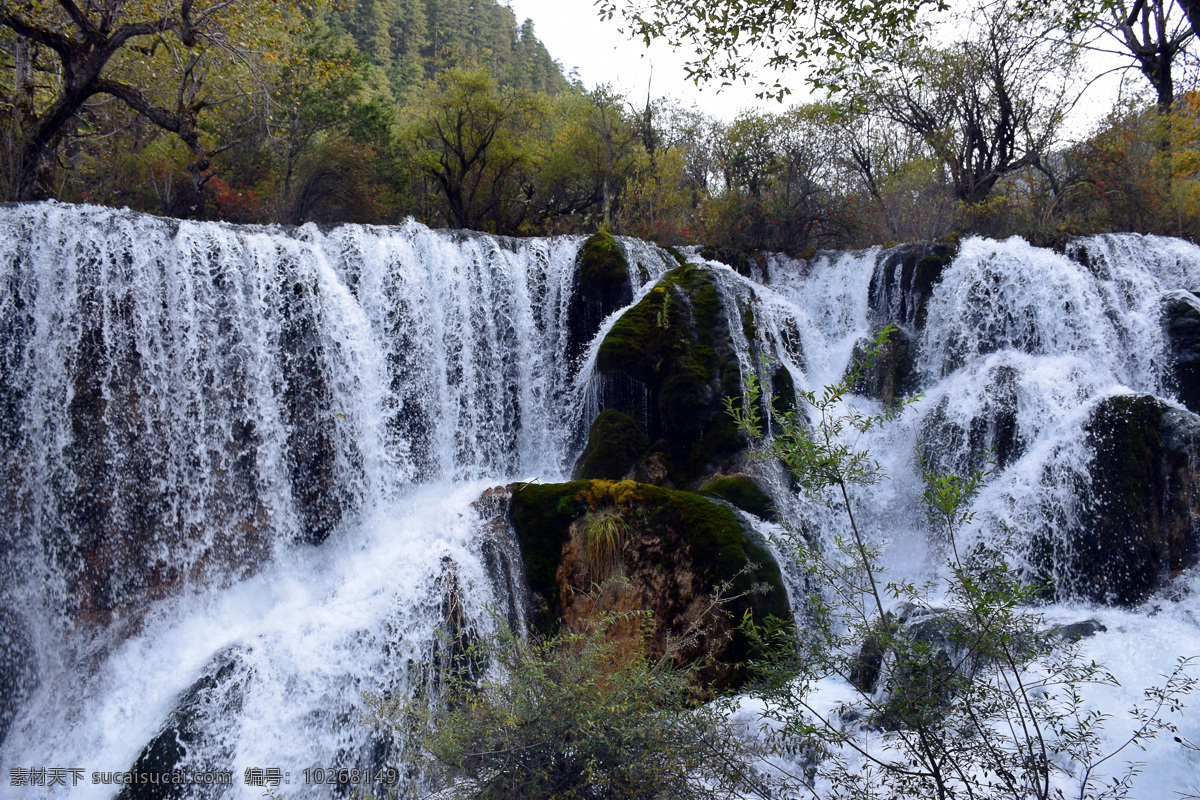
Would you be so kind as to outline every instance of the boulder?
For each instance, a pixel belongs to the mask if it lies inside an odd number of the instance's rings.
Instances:
[[[144,747],[129,771],[135,774],[133,782],[124,786],[117,796],[117,800],[180,800],[193,797],[199,787],[166,781],[161,777],[185,769],[190,772],[231,772],[235,755],[232,742],[223,741],[219,731],[242,709],[247,684],[252,675],[239,648],[233,647],[215,656],[203,676],[182,693],[158,734]]]
[[[913,335],[900,328],[894,328],[883,342],[877,354],[866,365],[868,339],[857,342],[852,355],[850,370],[854,370],[860,365],[864,365],[861,376],[851,383],[850,389],[855,393],[878,399],[889,405],[904,396],[916,392],[920,386],[916,366],[916,356],[918,345]],[[877,335],[884,329],[880,325],[873,335]]]
[[[757,483],[754,479],[744,474],[716,478],[702,487],[701,493],[717,497],[746,512],[765,520],[773,518],[777,513],[773,500]]]
[[[600,413],[590,428],[587,445],[580,458],[575,470],[575,477],[581,479],[602,479],[619,480],[633,477],[637,463],[647,453],[651,444],[632,417],[608,407]]]
[[[600,408],[617,411],[624,417],[610,416],[596,420],[583,460],[576,466],[576,476],[618,478],[630,474],[642,481],[673,487],[689,487],[731,465],[746,444],[724,408],[724,397],[741,397],[740,367],[726,323],[721,299],[711,276],[701,267],[685,263],[670,272],[638,303],[624,313],[602,341],[597,354],[594,380]],[[621,446],[610,448],[599,440],[608,433],[621,435]],[[630,463],[630,455],[642,444],[633,427],[650,444]]]
[[[688,658],[714,657],[713,663],[699,671],[701,683],[721,689],[732,688],[744,680],[744,662],[750,654],[748,642],[735,626],[747,611],[760,623],[770,615],[788,620],[790,611],[779,568],[763,542],[741,522],[733,510],[696,494],[627,481],[594,480],[545,485],[527,485],[514,491],[511,512],[538,612],[536,626],[547,633],[562,625],[568,630],[583,627],[597,612],[651,611],[654,623],[649,638],[649,654],[661,655],[669,637],[681,636],[698,623],[707,625],[707,634],[684,655]],[[726,613],[713,615],[710,609],[712,595],[728,581]],[[635,617],[619,634],[632,640],[643,635],[642,624]],[[766,584],[766,593],[751,593],[754,584]],[[596,586],[604,587],[599,595],[592,593]]]
[[[872,278],[869,290],[869,307],[876,317],[884,322],[889,322],[909,332],[920,331],[924,326],[927,303],[945,268],[953,261],[958,248],[952,243],[941,242],[932,244],[907,244],[892,248],[878,264]]]
[[[752,249],[739,249],[727,246],[714,247],[707,246],[702,249],[700,254],[703,259],[728,265],[741,275],[757,282],[765,284],[770,282],[770,273],[767,255],[761,251]]]
[[[325,540],[340,522],[351,500],[337,474],[338,450],[335,427],[337,423],[323,363],[322,344],[314,299],[318,288],[298,281],[290,289],[283,311],[281,338],[281,370],[284,378],[282,412],[288,431],[287,465],[291,482],[291,492],[301,524],[300,539],[311,544],[318,544]]]
[[[969,421],[964,422],[954,418],[950,411],[950,398],[946,395],[922,418],[920,430],[921,453],[928,467],[935,473],[965,475],[973,468],[986,469],[989,454],[995,468],[1004,469],[1024,454],[1027,444],[1020,434],[1017,417],[1018,403],[1018,371],[1010,365],[1000,364],[990,368],[987,375],[988,381],[982,399]]]
[[[566,354],[569,359],[578,359],[599,329],[601,324],[609,315],[632,302],[633,292],[627,260],[619,244],[610,233],[600,231],[585,241],[578,254],[568,311],[568,333]]]
[[[890,324],[895,329],[884,342],[877,356],[859,379],[850,386],[855,393],[873,397],[889,404],[901,397],[921,390],[916,363],[919,334],[925,323],[927,304],[943,272],[953,259],[956,249],[948,243],[932,244],[909,244],[891,248],[876,266],[869,289],[869,308],[873,322],[872,338]],[[868,340],[864,339],[856,344],[851,363],[852,367],[865,359]]]
[[[1200,413],[1200,297],[1189,291],[1179,290],[1165,294],[1162,303],[1162,321],[1169,357],[1167,379],[1182,404],[1193,412]]]
[[[1085,426],[1087,441],[1094,454],[1088,468],[1091,480],[1075,525],[1065,533],[1065,542],[1055,542],[1041,536],[1036,542],[1034,552],[1046,574],[1060,576],[1052,591],[1059,596],[1074,596],[1100,602],[1132,606],[1144,600],[1182,570],[1196,562],[1200,544],[1196,522],[1200,519],[1200,475],[1194,467],[1200,454],[1200,417],[1174,408],[1150,395],[1117,395],[1099,402]]]

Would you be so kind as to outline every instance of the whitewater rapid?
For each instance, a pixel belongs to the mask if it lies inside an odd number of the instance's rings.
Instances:
[[[484,634],[497,618],[520,622],[528,611],[513,537],[479,495],[514,480],[566,480],[596,409],[589,375],[599,339],[621,313],[610,315],[577,362],[566,357],[579,237],[521,240],[428,229],[411,221],[398,227],[262,228],[162,220],[128,212],[50,203],[0,208],[0,444],[4,445],[0,603],[21,622],[21,653],[29,653],[21,704],[0,750],[0,797],[40,797],[43,791],[10,785],[11,770],[80,769],[81,783],[44,791],[52,796],[109,798],[119,791],[91,775],[125,771],[170,722],[186,730],[191,753],[179,768],[232,775],[228,789],[196,788],[196,796],[259,797],[264,787],[245,785],[246,770],[279,770],[287,797],[330,797],[312,771],[392,765],[401,746],[362,721],[365,693],[405,696],[427,679],[453,594],[468,628]],[[1013,416],[1015,448],[978,500],[970,540],[987,544],[999,529],[1043,530],[1075,512],[1088,413],[1106,397],[1135,391],[1173,399],[1158,308],[1164,292],[1200,286],[1200,248],[1176,240],[1114,235],[1082,240],[1064,255],[1016,241],[965,240],[928,300],[923,329],[901,320],[915,340],[922,395],[898,422],[864,438],[889,479],[856,495],[863,524],[895,578],[935,576],[944,557],[921,514],[915,451],[931,445],[944,468],[961,469],[1000,434],[987,426],[1001,397]],[[842,378],[857,346],[888,317],[886,249],[769,261],[770,286],[709,262],[745,377],[785,367],[799,389],[816,391]],[[1117,719],[1177,656],[1200,653],[1196,575],[1184,574],[1165,595],[1132,612],[1065,602],[1046,611],[1057,622],[1096,617],[1109,629],[1084,643],[1085,652],[1108,663],[1122,683],[1087,696]],[[1150,748],[1135,797],[1168,797],[1200,774],[1197,757],[1164,738]],[[791,494],[780,471],[761,467],[786,513],[828,538],[842,531],[841,515]],[[623,239],[635,303],[675,261],[651,245]],[[1180,716],[1181,735],[1200,741],[1199,714]],[[882,407],[869,397],[848,400],[868,414]],[[116,534],[132,531],[142,544],[130,550]]]

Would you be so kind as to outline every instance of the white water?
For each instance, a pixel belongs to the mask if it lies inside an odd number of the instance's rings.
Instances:
[[[525,613],[513,543],[490,527],[472,504],[484,488],[516,479],[560,480],[569,472],[592,414],[588,378],[598,339],[575,365],[563,358],[577,238],[519,241],[433,231],[412,223],[398,228],[263,229],[162,221],[129,213],[49,204],[0,209],[0,295],[4,468],[0,601],[18,614],[35,646],[38,683],[0,750],[0,797],[34,796],[6,784],[14,766],[126,771],[193,683],[231,662],[200,712],[205,741],[185,768],[234,770],[232,797],[258,797],[262,789],[241,785],[243,769],[277,767],[292,774],[287,796],[329,796],[329,789],[302,785],[304,768],[368,767],[392,761],[395,752],[358,721],[364,691],[408,693],[432,657],[448,582],[457,581],[469,624],[481,632],[491,623],[485,606],[518,620]],[[859,494],[862,521],[896,577],[934,575],[943,556],[921,519],[914,454],[918,441],[935,447],[940,467],[962,469],[978,446],[993,444],[996,404],[1012,405],[1017,449],[977,502],[980,523],[968,535],[987,541],[1001,521],[1020,530],[1042,530],[1072,515],[1087,451],[1082,426],[1098,399],[1129,390],[1168,396],[1157,305],[1163,292],[1200,285],[1200,249],[1172,240],[1104,236],[1085,243],[1091,266],[1019,243],[967,240],[930,301],[918,361],[926,392],[901,421],[863,441],[881,460],[890,480]],[[817,257],[811,264],[772,260],[769,288],[712,264],[745,374],[762,368],[757,353],[790,370],[798,388],[817,391],[844,375],[856,344],[883,320],[872,313],[871,282],[887,253],[874,251]],[[1177,656],[1200,652],[1200,605],[1191,591],[1134,613],[1066,604],[1052,613],[1066,621],[1098,615],[1110,629],[1086,646],[1116,669],[1125,686],[1093,697],[1117,714]],[[1196,773],[1195,758],[1162,741],[1152,748],[1136,797],[1168,797]],[[314,537],[297,484],[296,452],[324,454],[317,486],[337,500],[337,526]],[[781,474],[766,471],[790,517],[827,537],[840,529],[840,514],[786,495]],[[654,247],[627,241],[636,301],[670,265]],[[148,545],[130,553],[104,536],[135,529]],[[116,576],[85,597],[78,587],[113,563]],[[86,785],[59,792],[62,796],[112,797],[113,787]],[[75,625],[77,614],[117,617],[109,626]],[[746,309],[754,310],[754,342],[742,332]],[[1200,740],[1200,724],[1187,721],[1182,734]],[[102,516],[100,522],[79,517],[80,504]],[[869,398],[850,399],[864,411],[879,410]]]
[[[979,460],[981,450],[997,443],[994,421],[1001,412],[1012,411],[1017,445],[1009,463],[999,465],[972,509],[978,516],[959,546],[1002,543],[1004,526],[1017,533],[1017,562],[1029,533],[1058,530],[1073,521],[1088,483],[1086,468],[1091,456],[1083,427],[1098,400],[1130,391],[1174,399],[1164,381],[1167,359],[1159,309],[1162,296],[1175,289],[1200,287],[1200,248],[1175,240],[1134,236],[1105,236],[1082,240],[1071,247],[1077,259],[1086,249],[1089,266],[1020,241],[966,240],[929,302],[918,358],[924,393],[896,423],[865,435],[858,444],[881,460],[887,480],[854,493],[856,517],[870,539],[882,546],[886,580],[935,578],[948,553],[929,531],[917,502],[922,486],[914,452],[922,444],[934,453],[933,467],[961,473]],[[854,343],[896,317],[870,311],[866,288],[883,254],[872,252],[819,259],[765,288],[716,266],[728,303],[753,304],[758,348],[769,361],[787,366],[800,389],[817,390],[840,379],[850,364]],[[1121,686],[1084,686],[1085,700],[1111,716],[1104,733],[1108,748],[1119,747],[1134,727],[1128,710],[1146,703],[1141,691],[1161,682],[1180,657],[1200,655],[1200,586],[1195,568],[1136,612],[1066,602],[1048,609],[1047,622],[1065,624],[1095,617],[1109,629],[1084,643],[1082,656],[1109,665]],[[1200,755],[1177,746],[1168,733],[1142,751],[1130,746],[1113,760],[1111,771],[1120,772],[1127,762],[1145,763],[1131,796],[1148,800],[1200,791]],[[835,533],[849,534],[843,511],[798,500],[789,513],[802,529],[829,539]],[[1193,709],[1164,715],[1192,742],[1200,736],[1200,718]],[[831,709],[852,698],[849,686],[832,683],[820,687],[815,703]],[[879,403],[856,396],[846,403],[866,413],[879,413]],[[742,721],[752,720],[762,705],[748,701]]]
[[[242,769],[278,767],[293,777],[288,796],[328,796],[329,788],[303,785],[304,768],[377,768],[396,759],[359,720],[364,691],[407,694],[433,657],[448,581],[456,582],[469,626],[480,633],[492,623],[486,606],[519,622],[525,614],[519,563],[509,536],[497,534],[471,505],[486,487],[522,478],[562,479],[579,447],[587,376],[562,356],[578,237],[520,241],[469,234],[435,233],[413,222],[398,228],[264,229],[170,222],[123,212],[47,204],[0,211],[0,317],[6,322],[4,395],[12,407],[6,448],[2,598],[34,641],[39,686],[16,719],[0,754],[0,768],[81,768],[90,773],[127,770],[192,684],[232,662],[201,711],[204,741],[180,770],[234,769],[234,796],[258,796],[262,789],[242,786]],[[321,455],[320,494],[338,497],[336,528],[314,549],[293,464],[314,451]],[[658,249],[630,242],[631,277],[637,286],[667,269]],[[117,619],[107,628],[75,630],[76,613],[105,615],[111,607]],[[113,787],[87,784],[60,790],[74,796],[113,796]],[[127,531],[146,543],[131,553],[119,547]],[[98,433],[84,456],[78,452],[83,431]],[[148,603],[162,583],[176,599]],[[91,511],[82,518],[74,502],[82,497]],[[95,386],[90,406],[77,399]]]

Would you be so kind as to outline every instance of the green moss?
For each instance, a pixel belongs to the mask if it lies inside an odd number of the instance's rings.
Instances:
[[[685,265],[689,262],[687,260],[680,251],[673,247],[669,247],[664,248],[676,261],[680,266]]]
[[[701,491],[718,497],[745,511],[763,519],[769,519],[775,514],[775,508],[770,496],[763,491],[753,479],[745,475],[736,475],[716,479],[705,485]]]
[[[761,623],[769,615],[788,619],[790,612],[779,568],[766,548],[746,534],[732,511],[696,493],[677,491],[631,481],[583,480],[560,484],[528,485],[513,492],[511,514],[529,576],[530,588],[545,597],[551,610],[560,608],[556,575],[572,522],[600,510],[613,510],[631,530],[631,538],[652,537],[662,541],[665,552],[689,553],[695,571],[712,587],[731,581],[729,596],[747,594],[728,607],[733,619],[740,619],[747,610]],[[770,589],[760,596],[748,593],[755,583],[765,584]],[[554,620],[538,620],[541,629],[553,628]],[[739,656],[745,656],[745,643],[737,644]],[[745,572],[748,565],[754,567],[753,575]]]
[[[724,326],[720,295],[707,271],[689,263],[670,271],[639,303],[624,313],[601,343],[596,360],[597,373],[604,376],[624,375],[643,385],[651,400],[651,413],[644,432],[651,440],[664,439],[669,444],[671,481],[681,487],[698,478],[708,464],[741,448],[742,442],[721,409],[721,398],[740,394],[740,372],[727,370],[734,353]],[[639,399],[625,396],[602,400],[606,404],[628,414]]]
[[[755,316],[752,307],[747,306],[743,315],[743,332],[748,342],[753,343],[756,338]]]
[[[628,263],[619,245],[611,234],[601,230],[587,239],[580,251],[579,258],[578,280],[582,286],[597,288],[602,286],[604,291],[623,286],[628,282]]]
[[[589,432],[588,442],[575,471],[575,477],[582,479],[603,479],[620,480],[632,468],[649,447],[650,443],[632,417],[612,409],[605,409],[594,421]]]
[[[562,548],[567,538],[570,523],[590,510],[588,506],[577,501],[575,495],[590,484],[587,480],[560,484],[528,484],[513,492],[510,514],[526,568],[531,591],[544,597],[551,608],[557,607],[558,600],[555,576],[562,558]],[[539,628],[548,621],[539,620]]]

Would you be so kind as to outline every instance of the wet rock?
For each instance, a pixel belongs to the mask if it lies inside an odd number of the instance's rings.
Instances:
[[[523,611],[529,604],[525,572],[519,548],[509,518],[512,491],[523,484],[510,484],[503,487],[494,487],[487,490],[472,505],[479,513],[483,521],[479,541],[480,553],[496,597],[502,598],[502,607],[495,610],[507,620],[510,630],[521,630],[525,624],[526,616]]]
[[[619,244],[610,233],[598,232],[585,241],[578,255],[568,314],[569,326],[566,352],[568,359],[578,359],[597,332],[604,319],[633,300],[633,293],[627,260]]]
[[[723,406],[724,397],[741,397],[740,369],[722,309],[721,300],[710,274],[690,263],[674,269],[638,303],[618,320],[599,347],[596,363],[596,386],[600,408],[615,410],[631,419],[651,446],[639,460],[657,459],[658,465],[635,464],[635,476],[672,487],[690,486],[728,465],[746,445]],[[601,445],[590,439],[588,448],[594,453]]]
[[[1099,602],[1136,606],[1180,571],[1196,562],[1200,545],[1200,475],[1194,467],[1200,454],[1200,418],[1189,412],[1173,409],[1150,395],[1118,395],[1099,402],[1086,426],[1087,439],[1094,455],[1089,467],[1091,483],[1078,524],[1067,533],[1062,548],[1055,548],[1053,540],[1040,539],[1034,552],[1041,557],[1046,574],[1062,576],[1054,589],[1059,596],[1076,596]]]
[[[765,520],[774,518],[776,511],[773,500],[752,478],[744,474],[716,478],[701,488],[701,492],[718,497],[738,508]]]
[[[926,306],[944,270],[953,259],[958,247],[951,243],[907,244],[890,249],[876,268],[869,289],[869,308],[881,321],[889,322],[909,332],[919,331],[924,327]]]
[[[116,800],[174,800],[219,796],[219,787],[172,783],[172,774],[185,769],[189,772],[232,772],[234,758],[233,743],[224,741],[219,732],[242,710],[247,684],[253,675],[244,662],[239,648],[232,648],[215,657],[204,675],[182,694],[158,734],[143,749],[129,771],[134,773],[132,782],[121,789]]]
[[[750,249],[738,249],[726,246],[714,247],[710,246],[702,249],[700,254],[703,259],[728,265],[741,275],[757,282],[765,284],[770,282],[770,274],[767,255],[761,251]]]
[[[642,432],[633,418],[612,408],[607,408],[601,412],[591,426],[586,447],[575,469],[574,477],[578,479],[602,479],[619,480],[633,476],[636,464],[648,451],[651,443]]]
[[[983,393],[984,400],[968,420],[957,419],[951,412],[951,398],[945,395],[922,420],[920,430],[921,453],[927,467],[936,474],[966,475],[973,469],[1003,469],[1021,457],[1027,446],[1017,423],[1017,371],[1009,365],[998,365],[988,372],[988,382]]]
[[[1106,632],[1108,628],[1096,619],[1089,619],[1078,622],[1057,626],[1051,630],[1052,634],[1069,643],[1076,643],[1086,638],[1090,638],[1102,632]]]
[[[1173,387],[1180,402],[1191,411],[1200,413],[1200,297],[1189,291],[1180,290],[1168,293],[1162,299],[1162,322],[1167,341],[1170,360],[1167,377],[1169,384]]]
[[[851,369],[860,369],[862,375],[849,386],[853,392],[878,399],[889,405],[903,396],[914,393],[919,389],[919,379],[916,367],[917,342],[911,334],[900,328],[893,328],[873,358],[869,358],[866,348],[869,343],[866,339],[856,343],[851,361]],[[881,326],[876,334],[882,331]]]
[[[668,636],[680,636],[709,612],[711,594],[722,584],[731,580],[727,595],[738,598],[726,606],[725,613],[712,618],[707,637],[686,655],[696,659],[711,652],[717,663],[700,671],[704,684],[727,689],[744,679],[744,662],[750,654],[747,640],[733,627],[747,611],[761,623],[769,614],[786,620],[791,616],[778,565],[754,532],[744,528],[732,510],[696,494],[627,481],[615,482],[598,480],[522,487],[513,493],[512,517],[528,570],[531,588],[546,611],[536,621],[539,628],[548,632],[557,626],[580,627],[597,613],[650,610],[655,618],[649,644],[651,655],[662,653]],[[632,642],[643,636],[640,623],[633,619],[623,634]],[[764,595],[748,594],[755,582],[770,587]],[[590,594],[597,585],[605,586],[599,598]],[[621,583],[605,583],[609,578],[624,578]]]
[[[37,685],[36,654],[24,630],[20,619],[15,614],[0,608],[0,747],[2,747],[15,716]]]
[[[325,540],[340,521],[348,501],[337,475],[338,455],[335,426],[336,422],[322,358],[322,342],[314,304],[315,288],[297,280],[288,291],[288,299],[283,308],[284,319],[281,337],[281,369],[284,379],[282,412],[288,431],[287,461],[293,500],[300,518],[302,540],[315,545]]]
[[[972,666],[963,659],[963,644],[972,640],[961,614],[943,609],[921,608],[905,602],[881,622],[877,621],[872,632],[865,638],[849,677],[853,685],[863,694],[874,694],[879,703],[876,722],[889,730],[913,727],[929,721],[936,716],[958,689],[958,682]]]

